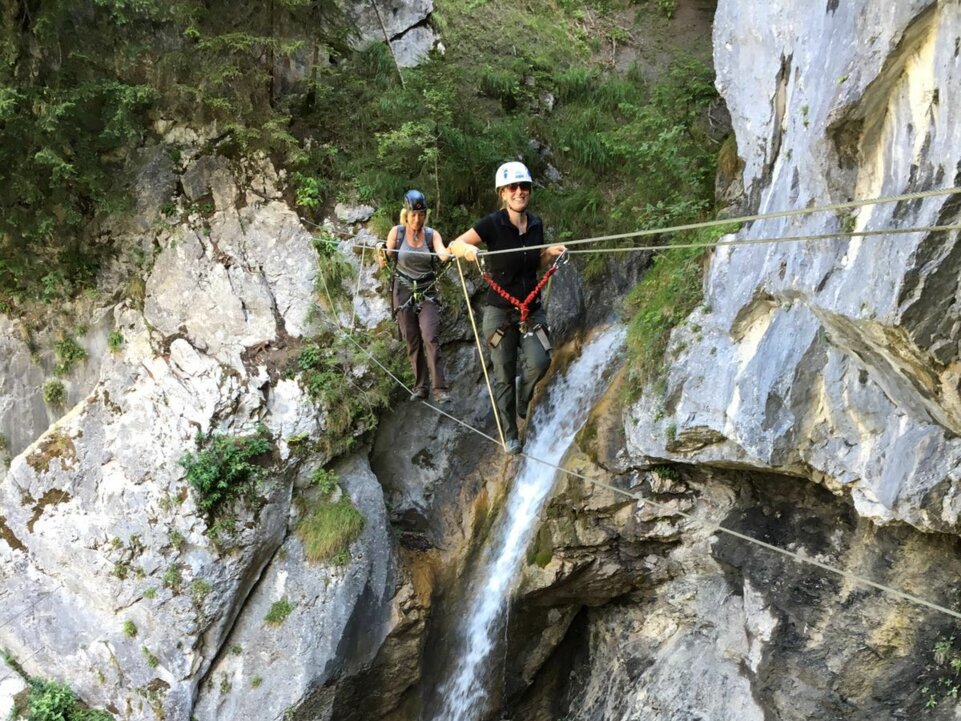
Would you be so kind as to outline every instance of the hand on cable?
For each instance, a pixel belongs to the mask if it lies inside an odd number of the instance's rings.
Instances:
[[[461,240],[456,240],[449,245],[449,249],[455,256],[471,262],[476,262],[478,257],[478,247]]]
[[[387,250],[385,242],[381,242],[376,245],[375,260],[380,268],[384,268],[387,264]]]

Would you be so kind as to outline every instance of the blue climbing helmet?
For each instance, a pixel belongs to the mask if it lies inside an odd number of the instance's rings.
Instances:
[[[411,189],[406,192],[404,196],[404,210],[409,211],[426,212],[429,208],[426,198],[422,192],[415,189]]]

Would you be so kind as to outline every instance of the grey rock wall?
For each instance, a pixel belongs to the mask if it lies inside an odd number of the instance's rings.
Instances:
[[[143,280],[143,308],[128,300],[90,316],[97,324],[87,338],[88,368],[96,369],[85,391],[74,391],[61,418],[38,417],[19,390],[43,374],[23,341],[7,333],[0,397],[5,423],[25,425],[0,486],[0,644],[32,674],[65,682],[88,704],[107,709],[119,719],[185,721],[193,717],[262,720],[266,706],[280,714],[304,701],[319,684],[335,683],[367,663],[390,630],[396,579],[381,490],[364,460],[342,466],[342,486],[367,519],[364,532],[345,566],[306,564],[294,529],[310,497],[308,474],[330,460],[321,449],[328,421],[294,379],[283,378],[284,354],[316,329],[311,315],[318,258],[310,236],[279,196],[280,180],[263,158],[240,166],[204,156],[187,161],[181,181],[181,216],[159,220],[149,231],[152,266]],[[248,434],[263,422],[276,446],[254,498],[233,504],[233,528],[214,529],[187,484],[181,460],[199,433]],[[284,627],[264,626],[265,610],[283,594],[296,606]],[[109,328],[118,328],[125,340],[117,352],[107,352],[105,338]],[[136,223],[114,229],[139,246],[143,229]],[[5,705],[19,688],[13,681],[0,687]],[[367,321],[383,322],[387,310],[371,306]],[[297,647],[298,666],[290,665],[292,647]]]
[[[749,246],[720,245],[712,256],[705,280],[705,304],[675,333],[665,363],[666,391],[647,389],[628,420],[628,448],[633,457],[776,470],[815,480],[852,497],[860,514],[882,521],[903,520],[924,529],[957,530],[961,499],[958,492],[959,441],[959,247],[958,230]],[[810,207],[961,185],[961,128],[952,117],[961,100],[961,68],[957,40],[961,32],[961,7],[952,2],[747,3],[723,0],[718,5],[714,36],[717,83],[730,111],[744,168],[744,185],[758,212]],[[850,212],[830,212],[752,223],[736,235],[742,239],[953,224],[961,223],[961,203],[956,195],[869,206]]]

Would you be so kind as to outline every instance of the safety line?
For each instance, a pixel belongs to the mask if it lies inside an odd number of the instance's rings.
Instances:
[[[604,253],[612,253],[683,248],[705,248],[712,247],[723,248],[731,246],[774,244],[783,242],[816,241],[854,237],[861,237],[885,235],[899,235],[924,232],[945,232],[955,230],[961,230],[961,223],[950,225],[926,226],[880,230],[853,231],[841,233],[830,233],[809,235],[787,236],[753,239],[735,239],[721,243],[716,241],[633,246],[614,248],[582,249],[575,249],[566,251],[571,254]]]
[[[525,457],[613,492],[638,501],[641,505],[649,504],[669,515],[674,514],[712,531],[720,532],[780,554],[802,564],[812,565],[858,583],[869,586],[908,601],[939,611],[961,620],[961,612],[947,608],[922,598],[876,582],[859,575],[839,569],[814,559],[806,555],[790,551],[718,524],[699,519],[689,514],[643,496],[591,478],[577,472],[523,453]]]
[[[486,386],[502,447],[505,451],[507,450],[505,433],[504,433],[489,376],[487,370],[487,366],[483,354],[482,346],[475,319],[461,264],[460,263],[460,258],[455,257],[456,264],[459,275],[467,309],[476,343],[479,360],[482,368]]]
[[[338,324],[327,321],[338,330],[366,356],[385,372],[391,379],[408,393],[413,393],[409,387],[365,348],[358,343],[353,337],[352,331]],[[438,407],[422,399],[422,403],[464,427],[473,431],[496,444],[501,445],[497,439],[473,427]],[[325,278],[320,272],[322,284],[329,303],[333,303],[331,294]]]
[[[803,565],[807,564],[837,575],[858,584],[871,587],[906,601],[961,619],[961,612],[949,608],[847,571],[837,568],[796,552],[790,551],[726,527],[718,523],[711,523],[643,496],[614,486],[528,454],[522,452],[518,455],[633,500],[642,505],[649,504],[668,514],[676,515],[715,533],[719,532],[780,554]],[[344,333],[346,338],[366,356],[389,375],[399,386],[409,392],[409,388],[354,338],[351,330],[338,326]],[[469,430],[500,446],[499,441],[480,430],[423,400],[425,405]],[[332,296],[321,272],[322,283],[329,301],[332,305]]]
[[[478,257],[515,253],[533,249],[542,249],[558,245],[572,246],[615,239],[673,233],[682,230],[737,224],[754,220],[800,215],[849,207],[899,201],[961,193],[961,187],[946,190],[930,191],[829,206],[715,220],[700,223],[639,231],[617,235],[550,243],[493,251],[478,249]],[[936,225],[905,228],[871,229],[833,233],[773,237],[757,239],[737,239],[720,244],[729,246],[770,244],[872,236],[897,235],[925,232],[942,232],[961,229],[961,225]],[[573,254],[629,252],[681,248],[710,247],[717,245],[716,241],[698,243],[672,243],[652,244],[619,248],[581,249],[567,250]],[[362,253],[372,246],[361,243],[354,243],[347,240],[326,241],[354,248],[360,248]],[[303,223],[319,228],[324,227],[302,218]],[[397,251],[388,249],[388,253]]]
[[[961,188],[955,187],[946,189],[941,189],[852,201],[831,205],[808,208],[803,208],[713,220],[681,225],[641,230],[632,232],[578,239],[569,241],[549,243],[527,246],[521,249],[508,249],[493,251],[481,251],[478,255],[494,255],[546,248],[561,244],[569,246],[594,243],[622,239],[674,233],[682,231],[693,230],[731,224],[738,224],[761,220],[801,216],[821,212],[829,212],[885,203],[906,201],[961,193]]]

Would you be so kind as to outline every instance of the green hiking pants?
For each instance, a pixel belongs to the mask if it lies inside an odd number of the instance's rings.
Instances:
[[[546,373],[550,363],[550,356],[536,336],[532,334],[521,335],[517,324],[519,313],[513,309],[504,309],[488,305],[484,309],[483,322],[483,336],[489,346],[494,378],[494,395],[505,437],[509,440],[518,436],[516,415],[518,410],[525,416],[536,384]],[[546,313],[539,308],[528,317],[528,327],[532,329],[539,324],[546,328]],[[490,340],[499,328],[505,332],[496,347],[490,347]]]

